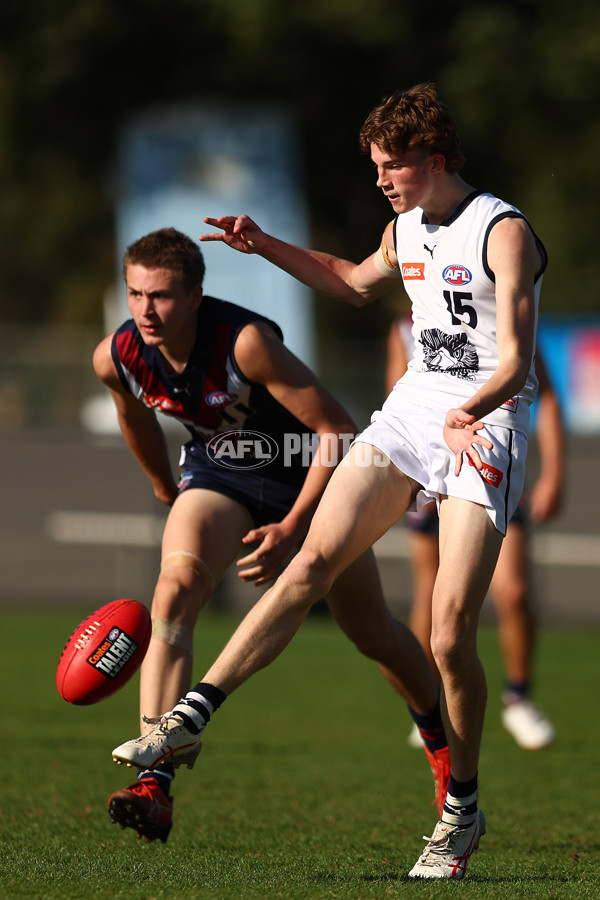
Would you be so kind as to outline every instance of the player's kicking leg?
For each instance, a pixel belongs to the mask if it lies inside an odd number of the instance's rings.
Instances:
[[[485,819],[477,804],[479,754],[487,693],[485,677],[477,652],[477,628],[480,609],[488,589],[503,538],[493,525],[484,507],[467,501],[448,498],[440,506],[440,563],[433,597],[432,620],[432,650],[442,681],[444,723],[450,749],[452,771],[442,815],[421,856],[408,875],[413,878],[463,878],[470,858],[485,831]]]
[[[275,583],[248,613],[219,657],[199,684],[156,726],[146,735],[117,747],[113,752],[113,759],[153,768],[166,758],[176,765],[193,763],[194,746],[200,745],[202,731],[220,703],[255,672],[271,663],[287,645],[300,626],[312,604],[329,593],[335,579],[401,517],[411,501],[416,486],[377,451],[373,451],[373,463],[365,465],[363,452],[357,452],[355,445],[334,473],[324,494],[303,547]]]

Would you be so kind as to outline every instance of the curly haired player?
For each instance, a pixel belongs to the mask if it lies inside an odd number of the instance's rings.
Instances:
[[[506,528],[523,490],[530,406],[536,394],[534,355],[538,300],[547,254],[522,213],[508,203],[470,186],[460,175],[464,160],[453,120],[430,83],[394,93],[370,113],[361,131],[361,145],[376,167],[377,183],[395,213],[376,252],[359,264],[289,244],[264,232],[246,215],[205,219],[220,231],[201,236],[201,240],[218,240],[242,252],[259,254],[318,291],[359,307],[372,301],[402,279],[412,302],[416,352],[407,371],[329,480],[301,550],[247,616],[202,680],[148,733],[113,750],[116,760],[152,766],[168,757],[174,764],[195,759],[203,731],[215,706],[257,670],[269,664],[287,645],[314,602],[408,509],[434,500],[438,503],[440,523],[439,567],[433,595],[431,648],[442,681],[442,711],[451,757],[451,776],[442,815],[409,876],[413,878],[462,878],[485,829],[485,819],[478,805],[478,767],[487,690],[476,642],[480,609],[492,577]]]

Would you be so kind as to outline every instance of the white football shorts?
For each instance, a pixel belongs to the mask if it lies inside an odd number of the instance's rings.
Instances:
[[[525,466],[528,440],[526,434],[501,426],[487,425],[478,433],[487,437],[494,445],[490,451],[478,444],[474,445],[483,462],[483,468],[480,472],[465,454],[459,476],[454,475],[455,456],[442,438],[446,411],[422,406],[412,402],[405,397],[399,402],[398,392],[394,391],[393,403],[387,401],[381,410],[373,413],[370,425],[355,438],[355,443],[367,443],[377,448],[388,457],[395,466],[422,486],[411,509],[418,510],[433,499],[438,502],[445,496],[468,500],[485,507],[494,525],[503,535],[523,493],[525,476]]]

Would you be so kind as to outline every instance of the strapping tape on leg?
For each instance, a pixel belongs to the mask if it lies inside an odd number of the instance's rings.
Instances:
[[[177,623],[166,620],[156,618],[152,618],[152,638],[177,647],[191,653],[193,652],[193,633],[191,629]]]
[[[214,590],[215,582],[211,572],[201,558],[187,551],[175,551],[166,555],[161,562],[161,570],[175,566],[181,566],[190,568],[198,575],[208,580],[211,591]]]

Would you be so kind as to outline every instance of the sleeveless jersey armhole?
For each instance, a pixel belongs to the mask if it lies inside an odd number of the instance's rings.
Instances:
[[[251,385],[253,382],[247,378],[241,369],[235,357],[235,346],[240,333],[247,325],[255,323],[263,323],[270,327],[282,343],[284,343],[282,330],[274,321],[257,316],[257,318],[241,323],[235,331],[231,343],[228,359],[232,369],[236,375],[245,384]]]
[[[130,385],[125,375],[117,347],[117,340],[120,329],[113,335],[111,343],[111,356],[120,382],[122,386],[128,393],[132,393]]]
[[[544,273],[547,267],[548,261],[548,255],[545,246],[523,214],[515,211],[507,211],[498,215],[489,223],[485,234],[482,251],[482,265],[487,275],[494,284],[495,282],[495,276],[489,265],[487,252],[488,248],[489,236],[493,227],[505,218],[520,218],[526,223],[534,239],[537,248],[542,260],[541,265],[535,275],[534,282],[535,284]]]

